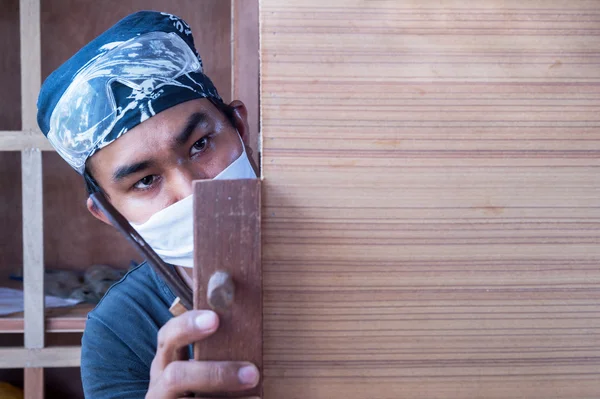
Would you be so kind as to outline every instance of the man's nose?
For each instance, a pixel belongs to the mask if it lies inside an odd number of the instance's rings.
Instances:
[[[192,182],[199,179],[205,179],[206,177],[202,175],[199,175],[198,171],[194,171],[190,168],[185,165],[181,165],[181,166],[175,169],[173,173],[171,179],[171,190],[172,194],[175,198],[175,202],[192,195],[193,191]]]

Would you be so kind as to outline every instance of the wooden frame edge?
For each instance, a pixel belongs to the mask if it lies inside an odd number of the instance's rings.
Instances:
[[[248,108],[249,142],[250,146],[253,150],[252,158],[260,170],[261,147],[260,128],[260,95],[259,76],[260,72],[259,51],[259,0],[231,0],[231,20],[232,26],[231,30],[232,94],[232,100],[238,99],[244,102]]]
[[[49,347],[40,349],[16,348],[12,347],[0,348],[0,369],[29,368],[78,367],[80,366],[81,347],[77,346],[58,346],[56,347]]]
[[[45,151],[54,151],[54,149],[49,142],[38,129],[34,130],[14,131],[0,131],[0,151],[21,151],[30,148],[36,148]]]

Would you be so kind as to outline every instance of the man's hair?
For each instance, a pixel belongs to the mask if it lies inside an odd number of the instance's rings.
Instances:
[[[102,189],[93,176],[86,163],[86,166],[83,175],[86,190],[89,195],[99,192],[105,194],[103,195],[108,196]],[[220,112],[224,114],[232,126],[235,126],[234,117],[234,109],[230,105],[226,104],[220,99],[209,97],[211,98],[207,98]]]

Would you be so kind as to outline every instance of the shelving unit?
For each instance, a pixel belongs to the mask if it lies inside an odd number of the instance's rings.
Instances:
[[[46,319],[44,303],[44,266],[42,190],[42,156],[41,151],[50,149],[44,137],[38,130],[36,119],[36,103],[41,84],[41,75],[40,0],[19,0],[20,22],[21,102],[22,132],[0,132],[0,150],[6,151],[15,150],[21,151],[23,241],[24,315],[0,319],[0,332],[23,332],[25,344],[23,348],[0,348],[0,368],[24,368],[25,390],[25,398],[30,399],[44,397],[44,378],[43,367],[79,367],[80,347],[59,347],[45,348],[45,325]],[[48,325],[57,329],[66,327],[73,329],[82,330],[86,315],[79,314],[73,316],[65,326],[65,319],[48,319]]]
[[[83,332],[85,325],[87,315],[94,307],[85,303],[77,306],[61,308],[47,309],[45,313],[45,331],[52,333],[78,333]],[[24,312],[20,312],[4,317],[0,318],[0,334],[7,333],[24,333],[25,329],[25,323]]]
[[[87,313],[91,310],[91,305],[80,305],[76,307],[44,310],[44,262],[42,162],[42,151],[54,150],[38,129],[36,118],[36,103],[41,84],[41,41],[40,0],[19,0],[21,87],[21,131],[0,131],[0,151],[21,151],[21,159],[23,270],[25,311],[5,317],[0,317],[0,334],[24,334],[24,347],[0,347],[0,368],[23,368],[25,397],[29,399],[44,397],[44,367],[80,367],[80,346],[45,347],[45,333],[80,333],[84,330]]]
[[[89,312],[94,308],[94,304],[82,303],[77,305],[73,306],[46,309],[44,314],[45,322],[45,332],[54,333],[82,333],[85,327],[86,317]],[[20,312],[0,317],[0,334],[23,334],[25,330],[25,321],[24,312]],[[7,287],[22,290],[24,285],[18,281],[13,284],[3,284]]]

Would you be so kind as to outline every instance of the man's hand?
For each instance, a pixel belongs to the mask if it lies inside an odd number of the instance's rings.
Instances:
[[[208,395],[242,391],[256,386],[259,381],[259,372],[255,365],[247,362],[220,362],[184,360],[188,345],[206,338],[216,331],[219,323],[217,315],[211,311],[189,311],[168,321],[158,332],[158,342],[156,354],[151,366],[149,389],[145,399],[172,399],[179,398],[190,392]]]

